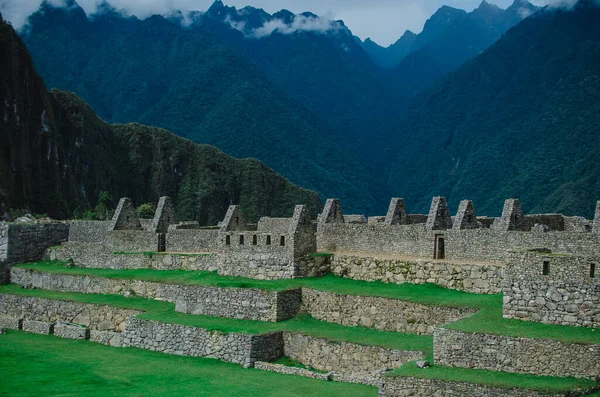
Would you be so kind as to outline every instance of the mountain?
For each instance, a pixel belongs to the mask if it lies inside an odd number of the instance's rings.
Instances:
[[[357,38],[356,38],[358,42],[369,55],[375,63],[385,68],[392,68],[400,64],[400,63],[407,55],[411,53],[414,48],[417,35],[411,31],[407,30],[401,38],[391,45],[385,48],[368,38],[364,42]]]
[[[104,120],[116,123],[136,122],[161,127],[199,143],[211,144],[236,157],[256,157],[295,183],[317,191],[324,197],[341,197],[355,211],[367,212],[384,207],[384,184],[357,161],[354,154],[346,152],[336,140],[334,131],[312,112],[276,87],[255,64],[227,48],[204,31],[156,16],[141,21],[134,17],[125,17],[106,6],[92,19],[72,0],[67,7],[56,8],[45,2],[39,11],[30,17],[30,24],[23,34],[23,38],[33,56],[37,68],[49,86],[75,92],[91,105]],[[213,6],[206,14],[219,13]],[[241,33],[229,27],[231,33]]]
[[[446,6],[441,7],[425,24],[423,31],[415,39],[410,52],[391,72],[396,86],[404,90],[405,95],[415,94],[428,87],[444,75],[455,70],[469,60],[477,56],[500,38],[507,30],[521,22],[525,16],[532,15],[538,8],[525,0],[517,0],[508,8],[504,10],[483,0],[478,8],[469,13],[465,11]]]
[[[195,144],[164,130],[137,124],[110,125],[100,119],[87,104],[72,93],[54,90],[47,92],[43,81],[37,74],[26,48],[11,26],[0,18],[0,103],[4,103],[0,123],[0,208],[22,208],[60,218],[70,217],[76,208],[87,209],[95,205],[101,191],[109,191],[114,198],[128,196],[137,204],[157,200],[162,195],[172,195],[181,219],[195,219],[205,224],[214,224],[221,220],[229,204],[239,203],[253,220],[262,215],[289,216],[295,204],[306,203],[314,216],[320,209],[321,203],[317,194],[294,185],[259,161],[253,159],[237,160],[226,155],[214,147]]]
[[[418,96],[414,104],[396,120],[397,133],[383,161],[389,169],[388,186],[402,186],[392,193],[422,211],[428,208],[430,197],[438,194],[448,197],[453,207],[462,199],[473,199],[479,213],[493,215],[501,212],[503,199],[520,196],[526,209],[536,212],[562,212],[567,214],[593,216],[593,205],[600,197],[600,163],[596,160],[600,147],[600,9],[591,2],[580,1],[572,11],[549,8],[543,9],[508,31],[496,44],[452,74]]]
[[[283,10],[271,15],[260,9],[249,7],[238,9],[226,6],[221,1],[217,1],[204,13],[192,13],[186,16],[191,28],[209,33],[240,55],[252,61],[278,87],[324,120],[331,129],[339,145],[348,148],[363,159],[368,159],[377,154],[379,149],[373,145],[379,138],[365,135],[365,131],[373,130],[371,126],[386,122],[402,100],[404,93],[391,86],[387,77],[357,42],[352,33],[342,21],[334,21],[308,13],[296,14]]]

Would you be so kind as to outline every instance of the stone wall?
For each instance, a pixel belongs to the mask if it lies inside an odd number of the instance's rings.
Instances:
[[[41,289],[58,291],[100,294],[123,294],[128,291],[133,291],[137,296],[168,301],[176,304],[176,311],[198,315],[206,315],[250,320],[267,321],[281,321],[296,315],[301,305],[301,290],[293,290],[277,292],[257,289],[227,288],[204,286],[186,286],[135,280],[118,279],[49,273],[19,268],[11,268],[11,282],[15,284],[30,285]]]
[[[385,331],[432,335],[436,326],[446,324],[475,313],[476,309],[469,309],[440,306],[430,306],[394,299],[378,297],[368,297],[348,295],[340,295],[329,292],[313,290],[303,287],[302,292],[303,310],[307,311],[311,316],[319,320],[340,324],[346,326],[362,326]]]
[[[488,370],[560,377],[579,377],[596,378],[600,373],[600,345],[573,344],[552,340],[521,338],[483,334],[466,333],[454,330],[437,328],[434,335],[434,356],[436,365],[466,368],[475,368]]]
[[[555,324],[595,327],[600,327],[600,279],[598,275],[600,271],[600,257],[561,256],[538,253],[513,254],[506,268],[506,279],[504,285],[504,300],[503,309],[504,317]],[[543,274],[545,265],[547,274]]]
[[[110,225],[111,221],[72,221],[70,225],[68,241],[72,242],[93,243],[101,244],[106,242],[108,238],[108,229]]]
[[[422,353],[417,351],[405,351],[388,349],[372,346],[367,346],[346,342],[332,342],[327,340],[299,334],[284,332],[283,335],[285,355],[304,364],[320,370],[337,372],[334,379],[340,381],[362,383],[377,385],[381,378],[382,373],[389,369],[397,368],[409,361],[417,360],[422,358]]]
[[[317,258],[309,256],[295,258],[289,253],[281,256],[255,253],[209,254],[190,254],[164,253],[151,255],[142,253],[130,254],[114,254],[112,250],[99,244],[69,242],[49,251],[49,259],[65,261],[72,259],[77,266],[89,268],[130,269],[180,270],[203,271],[218,271],[219,275],[236,276],[269,280],[286,278],[315,277],[325,275],[330,271],[326,258]]]
[[[230,252],[230,253],[219,255],[216,257],[219,274],[227,276],[236,276],[266,280],[283,279],[289,279],[294,278],[296,268],[292,254],[285,253],[277,254],[273,254],[254,252]]]
[[[597,233],[585,232],[555,231],[508,231],[484,228],[461,230],[427,230],[423,224],[407,225],[326,223],[319,223],[317,234],[317,250],[322,252],[357,253],[364,255],[406,256],[426,259],[434,257],[435,235],[443,236],[445,245],[445,258],[451,260],[463,260],[479,262],[503,262],[510,251],[526,248],[544,247],[556,252],[583,255],[600,255],[600,237]]]
[[[0,262],[2,262],[7,259],[8,251],[8,226],[5,222],[0,222]]]
[[[364,224],[329,223],[319,223],[317,231],[317,250],[321,252],[356,252],[386,255],[398,255],[417,256],[426,258],[433,257],[434,249],[434,237],[435,233],[426,229],[424,224],[406,225]]]
[[[294,375],[301,376],[314,379],[325,380],[325,381],[330,380],[332,376],[331,373],[320,373],[311,371],[304,368],[292,367],[287,366],[279,364],[257,361],[254,367],[257,369],[266,371],[279,373],[289,375]]]
[[[171,297],[176,296],[176,311],[192,314],[234,318],[247,320],[268,321],[274,322],[285,320],[294,316],[298,311],[301,305],[301,294],[299,289],[295,290],[276,292],[254,289],[227,288],[165,285],[162,291],[168,291],[167,295]]]
[[[549,394],[528,389],[512,388],[502,388],[492,387],[462,382],[456,382],[427,379],[420,379],[411,377],[385,376],[379,392],[379,397],[431,397],[433,396],[454,397],[557,397],[566,396],[566,393],[560,394]]]
[[[535,248],[544,247],[556,252],[580,255],[600,255],[600,237],[594,233],[548,232],[502,231],[491,229],[475,229],[473,230],[454,230],[445,232],[446,259],[466,260],[495,261],[504,261],[510,251],[518,250],[526,248]]]
[[[108,245],[113,252],[156,252],[158,249],[158,238],[156,233],[150,231],[136,230],[116,230],[108,232]]]
[[[419,284],[434,283],[447,288],[481,294],[496,294],[502,292],[502,284],[504,276],[504,268],[498,265],[488,264],[483,265],[477,264],[468,264],[452,263],[441,261],[398,259],[381,259],[374,257],[336,254],[331,261],[331,272],[338,276],[356,280],[375,281],[400,284],[405,283]]]
[[[29,262],[39,260],[43,257],[47,248],[67,240],[69,231],[69,225],[65,223],[47,223],[18,223],[12,224],[0,223],[0,285],[5,284],[9,282],[9,274],[10,264]]]
[[[216,248],[219,231],[214,229],[200,229],[176,230],[170,229],[166,237],[166,252],[212,252]]]
[[[123,346],[128,346],[177,355],[214,358],[243,365],[250,368],[257,361],[270,361],[282,356],[283,351],[283,342],[281,333],[275,333],[263,335],[248,335],[231,333],[227,334],[217,331],[210,331],[200,328],[164,323],[136,318],[130,318],[122,339]]]
[[[114,254],[110,248],[99,244],[90,243],[68,242],[63,243],[61,247],[49,250],[49,259],[65,261],[72,259],[77,266],[89,268],[103,268],[124,270],[131,269],[145,269],[149,268],[159,270],[168,270],[217,271],[216,257],[211,254],[188,255],[170,254],[159,254],[149,255],[141,253],[135,254]]]
[[[15,318],[47,322],[51,323],[58,322],[68,322],[83,325],[94,330],[105,330],[122,331],[128,318],[142,313],[135,310],[121,309],[110,306],[37,298],[6,294],[0,294],[0,312],[4,316]]]
[[[22,263],[29,262],[41,259],[48,247],[60,244],[68,239],[69,225],[65,223],[15,223],[6,225],[4,232],[6,236],[4,241],[6,245],[5,262],[13,263]]]

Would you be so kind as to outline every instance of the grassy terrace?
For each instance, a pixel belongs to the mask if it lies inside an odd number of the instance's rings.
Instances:
[[[377,397],[377,388],[362,385],[322,381],[243,368],[238,365],[211,359],[175,356],[133,348],[118,349],[86,341],[78,341],[12,331],[5,335],[0,335],[0,396],[21,397],[29,396],[96,397],[116,396],[123,397],[148,397],[171,396],[175,397],[202,396],[228,397],[255,396],[275,397],[334,396]]]
[[[586,391],[600,386],[599,384],[591,380],[574,378],[563,378],[543,376],[539,376],[474,369],[454,368],[450,367],[434,366],[424,369],[419,369],[413,361],[387,374],[386,376],[396,376],[413,377],[423,379],[430,379],[459,382],[466,382],[483,385],[501,388],[516,388],[531,389],[551,393],[558,393],[579,390]]]
[[[193,315],[176,312],[172,303],[136,297],[126,298],[122,296],[114,295],[68,293],[35,289],[23,289],[17,285],[0,286],[0,293],[4,293],[24,296],[98,304],[143,311],[140,318],[168,323],[197,327],[227,333],[259,334],[275,331],[291,331],[335,341],[345,341],[368,345],[372,345],[403,350],[423,351],[428,357],[432,357],[433,339],[429,336],[424,336],[380,331],[362,327],[348,327],[316,320],[308,315],[300,315],[288,320],[276,323]]]
[[[126,270],[94,269],[75,267],[65,267],[65,262],[55,261],[43,261],[34,263],[20,265],[16,267],[51,273],[102,277],[116,279],[139,280],[184,285],[195,285],[240,288],[255,288],[273,291],[279,291],[304,287],[341,294],[364,296],[378,296],[408,301],[428,305],[465,307],[478,308],[502,299],[497,295],[478,295],[447,289],[434,284],[416,285],[407,283],[402,285],[354,280],[338,277],[333,275],[317,278],[278,280],[258,280],[240,277],[220,276],[216,272],[198,271],[165,271],[149,269]]]
[[[408,301],[428,305],[464,307],[480,309],[478,313],[470,317],[447,325],[448,328],[470,332],[485,333],[517,337],[552,339],[573,343],[600,344],[600,330],[578,327],[543,324],[502,318],[502,295],[480,295],[447,289],[433,284],[416,285],[407,283],[401,285],[378,282],[370,282],[346,279],[330,275],[320,278],[266,281],[235,277],[221,276],[214,272],[176,271],[161,271],[148,269],[132,270],[91,269],[74,267],[68,269],[63,262],[38,262],[17,266],[40,271],[64,274],[93,276],[120,279],[131,279],[187,285],[198,285],[241,288],[256,288],[275,291],[304,287],[341,294],[367,296],[378,296]]]

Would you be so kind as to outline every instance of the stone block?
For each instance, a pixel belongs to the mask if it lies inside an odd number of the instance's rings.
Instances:
[[[8,317],[4,316],[0,316],[0,328],[10,329],[15,330],[20,330],[22,327],[22,319]]]
[[[52,323],[40,321],[30,320],[23,320],[22,325],[22,331],[33,333],[45,335],[52,335],[54,328],[54,324]]]
[[[76,324],[64,323],[57,323],[54,327],[54,335],[62,338],[73,339],[79,339],[84,340],[89,339],[90,330],[87,328]]]
[[[106,331],[102,331],[90,330],[89,335],[89,339],[90,341],[114,347],[122,347],[123,343],[122,342],[122,334],[118,332]]]

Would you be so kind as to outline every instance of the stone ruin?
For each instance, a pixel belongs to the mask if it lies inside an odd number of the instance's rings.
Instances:
[[[140,222],[130,198],[121,199],[112,220],[104,222],[72,222],[59,227],[27,231],[14,225],[0,225],[0,249],[5,273],[9,274],[12,282],[44,288],[68,284],[73,291],[96,293],[99,287],[111,291],[137,288],[140,296],[174,302],[179,312],[264,321],[281,321],[303,311],[320,320],[348,326],[361,326],[435,336],[434,350],[437,365],[490,369],[521,373],[592,377],[600,368],[600,346],[559,345],[553,340],[534,340],[463,333],[440,326],[474,313],[463,309],[421,305],[380,297],[345,296],[306,288],[274,292],[247,289],[162,285],[153,287],[116,280],[73,279],[66,283],[62,275],[39,277],[9,265],[25,261],[20,247],[35,235],[42,249],[61,242],[61,248],[48,250],[51,259],[72,259],[76,266],[113,269],[206,270],[225,275],[268,280],[314,277],[330,274],[358,280],[394,283],[427,283],[478,294],[504,294],[503,317],[528,321],[593,328],[600,327],[600,202],[597,203],[595,221],[555,214],[525,215],[518,199],[507,199],[500,218],[477,216],[472,200],[463,200],[452,217],[445,197],[434,197],[428,214],[409,214],[402,198],[392,198],[386,216],[345,215],[338,199],[328,199],[318,219],[312,220],[306,207],[298,204],[289,218],[261,217],[256,224],[248,222],[240,206],[231,205],[219,226],[209,228],[177,219],[170,197],[161,197],[152,222]],[[53,309],[63,322],[54,324],[43,318],[0,319],[0,326],[91,340],[112,345],[151,348],[158,345],[167,353],[203,356],[203,350],[194,348],[196,343],[219,352],[217,358],[267,370],[282,370],[276,365],[264,362],[285,355],[336,370],[318,378],[378,385],[382,396],[396,396],[415,387],[414,381],[389,379],[383,386],[381,374],[410,360],[423,359],[420,353],[349,344],[339,344],[288,332],[252,336],[235,334],[229,336],[197,328],[163,324],[133,317],[136,313],[114,311],[103,323],[90,319],[91,330],[81,330],[70,313],[89,309],[80,303],[64,303]],[[16,316],[41,302],[2,296],[0,311]],[[522,362],[520,350],[538,352],[553,363],[564,357],[579,357],[568,366],[549,364],[537,356]],[[185,347],[152,339],[156,333],[171,335]],[[441,389],[424,381],[418,387],[425,396]],[[344,361],[342,357],[360,357],[360,364]],[[483,351],[495,350],[493,356],[481,356]],[[308,372],[285,370],[291,373],[312,376]],[[128,255],[157,252],[163,255]]]

